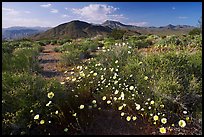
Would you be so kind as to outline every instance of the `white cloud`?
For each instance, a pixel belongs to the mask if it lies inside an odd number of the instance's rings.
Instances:
[[[64,14],[60,16],[63,18],[66,18],[71,16]]]
[[[184,16],[180,16],[177,18],[182,19],[187,19],[189,17]]]
[[[40,5],[41,7],[46,8],[50,7],[51,6],[50,2],[49,4]]]
[[[20,14],[20,12],[16,10],[9,8],[2,7],[2,14],[7,16],[12,15],[10,16],[15,16]]]
[[[140,26],[145,26],[149,23],[147,22],[131,22],[133,23],[128,23],[129,25]]]
[[[80,16],[78,17],[88,21],[95,23],[99,23],[104,22],[104,21],[109,19],[110,20],[120,20],[125,18],[124,15],[120,14],[121,15],[116,14],[112,14],[120,8],[115,8],[115,7],[103,4],[91,4],[89,5],[79,9],[72,9],[72,11],[74,14],[78,14]]]
[[[29,11],[24,11],[24,13],[28,14],[32,12]]]
[[[56,9],[51,9],[50,13],[51,12],[53,13],[57,13],[60,12]]]
[[[65,7],[65,10],[67,10],[69,9]]]
[[[175,10],[177,8],[173,7],[172,6],[172,10]]]

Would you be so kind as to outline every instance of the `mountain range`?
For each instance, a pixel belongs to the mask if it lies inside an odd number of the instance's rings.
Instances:
[[[167,35],[173,35],[171,34],[178,35],[187,34],[189,31],[195,28],[194,26],[184,25],[174,25],[170,24],[166,26],[154,27],[142,27],[131,25],[127,25],[117,21],[114,21],[108,20],[101,24],[93,24],[82,21],[76,20],[74,20],[67,23],[64,23],[52,28],[35,27],[31,28],[25,27],[15,27],[4,29],[2,29],[2,39],[12,39],[26,37],[36,40],[41,39],[52,39],[73,38],[83,38],[94,37],[99,35],[106,36],[110,33],[111,33],[113,29],[120,29],[124,30],[130,34],[134,35],[135,34],[146,34]]]
[[[15,27],[3,28],[2,29],[2,39],[10,40],[14,39],[18,39],[25,38],[32,35],[43,32],[51,28],[49,27],[29,27],[13,26]]]

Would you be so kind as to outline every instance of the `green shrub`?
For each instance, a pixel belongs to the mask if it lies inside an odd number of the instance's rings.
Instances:
[[[201,29],[199,28],[195,28],[189,32],[189,35],[200,35],[201,33]]]

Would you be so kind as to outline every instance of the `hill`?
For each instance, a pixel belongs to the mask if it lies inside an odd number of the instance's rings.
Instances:
[[[73,21],[59,25],[58,26],[46,31],[43,33],[38,34],[32,37],[34,39],[49,39],[70,38],[81,38],[94,37],[98,35],[106,35],[112,31],[112,29],[111,28],[99,25],[95,25],[87,23],[82,21],[76,20]]]

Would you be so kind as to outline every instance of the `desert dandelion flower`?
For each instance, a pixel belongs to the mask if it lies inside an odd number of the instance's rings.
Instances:
[[[93,76],[97,76],[97,73],[94,73]]]
[[[133,119],[134,122],[137,118],[136,116],[133,116],[132,120]]]
[[[178,124],[179,124],[180,127],[185,127],[186,126],[186,122],[184,120],[180,120]]]
[[[109,100],[108,99],[107,104],[110,104],[112,102]]]
[[[136,104],[136,110],[139,110],[141,107],[139,104]]]
[[[150,103],[151,104],[153,105],[154,103],[153,99]]]
[[[123,112],[122,111],[121,116],[124,116],[126,114]]]
[[[106,96],[104,96],[103,95],[102,100],[106,100]]]
[[[132,90],[134,89],[134,86],[130,86],[129,89]]]
[[[49,92],[47,95],[49,99],[50,97],[50,99],[54,97],[54,93],[53,92]]]
[[[84,109],[84,105],[80,105],[79,109],[80,107],[80,109]]]
[[[167,123],[167,119],[166,118],[162,118],[161,121],[164,125],[165,124]]]
[[[147,80],[149,78],[146,76],[145,75],[144,80]]]
[[[64,132],[67,132],[68,130],[68,128],[66,128],[65,127]]]
[[[129,117],[128,115],[126,118],[127,121],[130,121],[131,119],[130,115]]]
[[[46,121],[42,120],[41,119],[40,124],[44,124],[45,122]]]
[[[122,110],[123,106],[120,106],[119,105],[118,110]]]
[[[154,121],[156,121],[160,118],[156,115],[153,117]]]
[[[37,119],[35,120],[39,119],[39,114],[38,114],[36,115],[35,115],[34,119]]]
[[[163,127],[159,129],[160,131],[160,133],[165,134],[166,132],[166,128]]]

